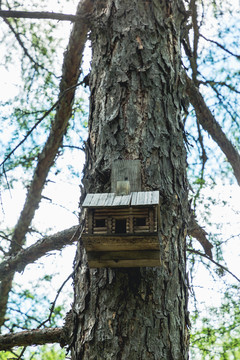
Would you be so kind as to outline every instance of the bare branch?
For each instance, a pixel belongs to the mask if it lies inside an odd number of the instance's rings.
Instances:
[[[187,85],[186,89],[189,99],[192,104],[194,108],[200,124],[202,125],[203,129],[207,131],[208,133],[217,144],[226,156],[233,169],[233,171],[239,185],[240,185],[240,156],[239,154],[231,142],[226,136],[221,127],[216,120],[207,106],[202,96],[199,91],[195,86],[192,80],[186,75],[185,77]]]
[[[227,268],[214,260],[207,255],[203,253],[202,253],[199,251],[193,249],[187,248],[187,251],[201,256],[209,260],[213,263],[219,267],[223,270],[230,274],[233,277],[239,282],[240,282],[240,279],[235,275]]]
[[[0,17],[5,18],[19,18],[40,19],[46,19],[57,20],[75,22],[83,18],[83,16],[77,15],[59,13],[49,12],[36,12],[20,11],[4,10],[0,10]]]
[[[206,80],[204,81],[198,81],[199,84],[207,85],[208,83],[213,89],[216,86],[224,86],[228,88],[230,90],[238,94],[240,94],[240,91],[235,88],[234,86],[223,81]]]
[[[223,45],[216,41],[206,38],[204,35],[200,34],[201,37],[207,41],[213,43],[229,54],[237,58],[238,59],[240,59],[240,55],[235,54],[229,50],[224,47]]]
[[[192,71],[192,75],[194,82],[197,80],[198,68],[197,63],[198,53],[199,33],[198,17],[197,4],[195,0],[194,0],[190,2],[191,15],[192,19],[193,31],[193,45],[192,56],[189,57],[189,60],[191,65]]]
[[[51,323],[51,319],[53,312],[55,308],[56,302],[63,288],[69,280],[73,277],[74,271],[64,280],[64,281],[61,286],[58,290],[54,300],[52,303],[49,314],[48,318],[39,325],[38,328],[42,327],[43,326],[48,322]]]
[[[4,21],[10,29],[14,35],[17,41],[22,49],[24,53],[34,65],[36,69],[39,68],[41,68],[48,72],[50,71],[47,69],[41,64],[35,61],[33,57],[32,57],[21,39],[20,35],[18,33],[11,24],[8,20],[9,19],[4,19]],[[53,75],[56,77],[58,77],[55,74],[51,73]]]
[[[0,327],[4,324],[5,320],[5,316],[7,309],[7,304],[9,293],[10,292],[12,287],[13,275],[11,274],[5,279],[7,280],[2,280],[0,283]]]
[[[32,263],[48,253],[49,251],[58,250],[62,249],[65,245],[71,244],[79,238],[80,234],[80,226],[74,226],[68,229],[49,236],[45,237],[26,249],[19,251],[15,256],[11,256],[0,264],[0,276],[1,280],[7,279],[9,275],[15,272],[22,272],[28,264]]]
[[[0,350],[9,350],[17,346],[22,346],[41,345],[49,343],[58,343],[65,344],[64,333],[61,328],[44,328],[46,329],[41,329],[25,331],[3,335],[0,335]]]
[[[191,217],[189,222],[188,235],[189,235],[193,236],[195,239],[199,241],[204,250],[206,255],[211,259],[212,259],[212,253],[211,248],[212,250],[213,246],[209,241],[206,236],[207,236],[207,232],[198,224],[193,213],[192,212]]]

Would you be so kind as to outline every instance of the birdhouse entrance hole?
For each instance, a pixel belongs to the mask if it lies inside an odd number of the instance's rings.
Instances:
[[[106,222],[105,219],[96,219],[96,227],[105,227]]]
[[[146,226],[146,218],[136,218],[136,226]]]
[[[116,219],[115,224],[115,233],[118,234],[125,234],[126,232],[126,219]]]

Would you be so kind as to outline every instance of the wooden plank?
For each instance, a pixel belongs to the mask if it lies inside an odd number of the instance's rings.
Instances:
[[[117,261],[110,260],[98,261],[100,260],[95,261],[93,260],[89,262],[88,263],[90,268],[122,268],[151,267],[160,267],[161,263],[157,260],[149,260],[140,259],[136,260],[120,260],[116,262]]]
[[[141,230],[148,231],[149,231],[149,226],[147,225],[143,226],[135,226],[134,229],[136,231],[140,231],[141,233]]]
[[[84,207],[88,207],[91,206],[91,202],[94,195],[95,194],[87,194],[84,201],[82,206]]]
[[[141,191],[141,165],[140,160],[117,160],[112,163],[111,176],[111,192],[112,192],[116,193],[117,189],[117,181],[129,181],[130,183],[130,191]]]
[[[159,260],[160,256],[160,251],[156,251],[148,250],[146,251],[116,251],[96,252],[88,252],[88,258],[91,259],[95,257],[97,257],[104,260],[111,259],[121,260],[122,259],[155,259]]]
[[[114,252],[90,252],[87,254],[88,258],[88,262],[90,267],[131,267],[150,267],[161,266],[160,253],[159,251],[116,251]]]
[[[128,181],[117,181],[116,190],[116,194],[119,195],[129,195],[130,193],[130,182]]]
[[[154,209],[149,209],[149,213],[150,227],[150,232],[153,232],[154,231],[155,223],[156,220],[154,218]]]
[[[146,192],[133,192],[132,196],[131,205],[132,206],[143,206],[154,205],[158,205],[159,203],[159,191],[150,191]]]
[[[133,216],[136,217],[147,217],[148,215],[148,208],[143,208],[137,209],[139,208],[133,208],[132,213]]]
[[[92,209],[88,209],[88,234],[92,234],[93,228],[93,211]]]
[[[126,207],[128,208],[106,208],[100,209],[102,208],[96,208],[95,212],[95,216],[101,217],[108,216],[120,215],[129,216],[130,214],[134,216],[135,217],[147,217],[148,215],[148,208],[142,208],[130,211],[130,208]]]
[[[106,197],[105,202],[103,206],[106,207],[111,207],[114,200],[115,194],[113,193],[108,193]]]
[[[87,251],[112,251],[145,250],[160,250],[159,242],[157,234],[141,233],[142,234],[127,235],[129,234],[119,235],[115,234],[109,235],[104,235],[94,234],[90,236],[87,234],[83,234],[82,238],[84,246]]]
[[[112,221],[111,217],[107,217],[107,233],[110,234],[111,234],[112,230]]]
[[[157,232],[160,225],[160,219],[159,214],[160,216],[159,210],[160,212],[160,206],[156,206],[155,211],[154,217],[155,215],[154,222],[154,231]]]
[[[107,227],[105,228],[96,228],[95,226],[94,230],[94,234],[98,233],[107,234]]]
[[[129,224],[129,233],[133,233],[134,227],[133,220],[133,216],[131,216],[133,215],[129,216],[129,222],[128,220]]]
[[[83,203],[83,207],[105,207],[130,206],[130,204],[133,206],[138,206],[159,205],[159,191],[150,191],[148,192],[133,192],[128,195],[119,195],[119,196],[114,193],[91,194],[87,194],[85,199]]]
[[[115,194],[111,193],[104,193],[100,194],[87,194],[82,206],[85,207],[105,207],[112,206],[112,204],[114,200]]]
[[[160,196],[159,191],[153,191],[152,194],[151,204],[154,205],[159,205],[160,200]]]
[[[115,196],[114,200],[113,201],[112,206],[130,206],[132,194],[128,194],[130,195],[123,195]]]

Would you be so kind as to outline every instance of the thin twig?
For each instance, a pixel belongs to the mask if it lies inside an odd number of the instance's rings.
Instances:
[[[208,84],[212,86],[210,87],[215,86],[224,86],[228,88],[230,90],[238,94],[240,94],[240,91],[239,91],[232,85],[225,83],[227,82],[221,81],[207,80],[203,81],[199,80],[199,84],[207,85]]]
[[[240,55],[235,54],[229,50],[224,47],[223,45],[216,41],[206,38],[204,35],[200,34],[201,37],[207,41],[213,43],[229,54],[237,58],[238,59],[240,59]]]
[[[199,251],[193,249],[187,248],[187,252],[188,251],[190,252],[201,256],[204,257],[219,267],[230,274],[232,276],[239,282],[240,282],[240,279],[227,268],[214,260],[207,255]]]
[[[59,98],[52,106],[50,109],[45,112],[45,113],[35,124],[26,134],[24,137],[18,144],[6,157],[0,164],[0,166],[3,166],[5,163],[13,154],[26,140],[36,128],[54,109],[59,103],[66,94],[66,93],[74,88],[75,88],[82,84],[82,82],[81,82],[74,85],[65,90]]]
[[[61,286],[58,290],[54,300],[52,303],[50,310],[50,312],[48,318],[37,327],[39,328],[44,325],[48,322],[51,323],[51,319],[55,306],[57,300],[62,290],[65,285],[72,277],[74,273],[74,270],[64,281]]]
[[[51,317],[55,307],[56,302],[62,290],[65,285],[74,274],[75,270],[65,279],[65,280],[62,284],[58,290],[55,298],[50,309],[50,312],[48,318],[42,323],[37,327],[39,328],[44,325],[45,325],[46,322],[51,322]],[[73,235],[72,236],[70,240],[71,243],[73,241],[75,237],[78,233],[80,229],[78,227],[77,229]],[[80,230],[79,238],[81,238],[82,233],[84,228],[82,224],[81,232]]]
[[[8,20],[9,19],[4,19],[4,21],[8,26],[14,35],[17,41],[22,49],[24,53],[34,65],[35,69],[40,68],[44,70],[53,76],[57,79],[59,78],[59,77],[41,64],[39,63],[32,57],[27,49],[24,44],[19,34],[14,28]],[[33,83],[33,79],[32,77],[32,81]]]

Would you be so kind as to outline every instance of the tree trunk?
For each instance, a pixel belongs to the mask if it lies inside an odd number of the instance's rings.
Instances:
[[[184,9],[180,8],[180,1],[158,0],[106,0],[106,6],[95,10],[91,34],[93,57],[90,83],[91,95],[90,99],[89,136],[86,146],[86,161],[83,183],[87,193],[110,192],[111,162],[117,159],[140,159],[141,163],[142,191],[159,190],[161,202],[160,214],[161,220],[159,232],[162,265],[158,268],[88,269],[86,255],[80,240],[76,257],[74,282],[75,296],[73,307],[74,323],[72,343],[72,360],[109,359],[135,359],[178,360],[188,358],[187,301],[187,293],[185,267],[185,241],[188,213],[186,167],[186,158],[181,127],[181,99],[182,89],[180,49],[180,39],[181,27],[184,20]]]

